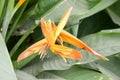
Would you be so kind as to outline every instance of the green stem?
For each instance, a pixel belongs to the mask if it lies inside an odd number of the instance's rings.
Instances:
[[[8,41],[11,35],[15,29],[18,23],[18,20],[19,22],[21,15],[22,17],[23,12],[25,9],[29,1],[30,0],[27,0],[25,4],[23,6],[19,13],[19,14],[16,18],[13,24],[13,25],[8,33],[7,37],[6,38],[6,43]]]
[[[32,31],[39,25],[34,24],[32,27],[31,25],[31,27],[21,38],[17,43],[12,49],[10,52],[10,56],[12,57],[16,51],[22,43],[28,36],[31,32]]]

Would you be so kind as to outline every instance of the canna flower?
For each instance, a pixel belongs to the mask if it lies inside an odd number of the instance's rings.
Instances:
[[[72,9],[72,7],[66,11],[59,23],[57,27],[54,23],[51,23],[51,21],[45,22],[43,18],[40,20],[42,32],[45,38],[37,42],[29,47],[24,51],[20,54],[17,60],[18,61],[19,61],[33,54],[38,53],[40,54],[40,58],[44,59],[42,58],[44,58],[46,54],[46,50],[49,49],[55,54],[61,57],[62,57],[62,58],[66,63],[66,58],[69,58],[77,60],[82,59],[82,54],[78,51],[74,49],[64,46],[63,47],[63,42],[66,42],[75,46],[79,48],[81,48],[94,55],[100,58],[100,59],[107,60],[108,60],[108,59],[101,55],[96,52],[90,48],[84,43],[80,40],[75,37],[66,31],[62,29],[65,27],[65,26],[70,15],[70,13]],[[55,44],[56,40],[58,43],[59,44]]]

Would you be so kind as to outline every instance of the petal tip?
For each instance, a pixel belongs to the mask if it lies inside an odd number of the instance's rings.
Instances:
[[[18,4],[16,5],[20,6],[27,0],[19,0]]]
[[[74,56],[72,58],[76,60],[78,60],[82,59],[82,55],[79,51],[75,50],[73,50],[73,52]]]
[[[109,59],[105,57],[103,58],[102,59],[102,60],[109,61]]]
[[[94,52],[94,55],[103,60],[108,61],[109,61],[109,59],[100,54],[96,52]]]
[[[24,59],[33,54],[33,52],[31,51],[25,51],[23,52],[18,56],[17,61],[18,62]]]
[[[17,62],[19,62],[23,59],[21,55],[17,58]]]

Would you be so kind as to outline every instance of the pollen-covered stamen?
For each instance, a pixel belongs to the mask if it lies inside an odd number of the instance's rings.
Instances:
[[[44,59],[45,55],[47,54],[46,51],[49,47],[49,44],[44,44],[40,50],[39,52],[40,56],[40,59]]]

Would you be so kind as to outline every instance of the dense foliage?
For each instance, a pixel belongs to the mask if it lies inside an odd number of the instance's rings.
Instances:
[[[119,4],[120,6],[120,1],[118,0],[27,0],[21,5],[16,5],[19,0],[0,0],[0,75],[0,79],[3,80],[37,80],[46,79],[67,80],[65,79],[72,80],[120,80],[120,70],[119,72],[120,60],[120,9]],[[28,47],[32,44],[38,41],[43,38],[40,27],[39,26],[39,22],[40,18],[44,18],[47,22],[50,18],[50,20],[55,22],[56,25],[59,21],[64,12],[73,5],[73,9],[68,22],[65,28],[65,30],[66,30],[84,42],[92,48],[97,52],[109,58],[109,61],[103,61],[90,54],[89,54],[81,49],[76,49],[83,53],[83,59],[81,60],[74,60],[68,59],[66,64],[59,56],[53,55],[50,51],[46,52],[48,53],[46,57],[42,60],[39,57],[39,55],[35,54],[23,60],[18,63],[16,60],[19,54]],[[73,46],[66,44],[65,45],[75,48]]]

